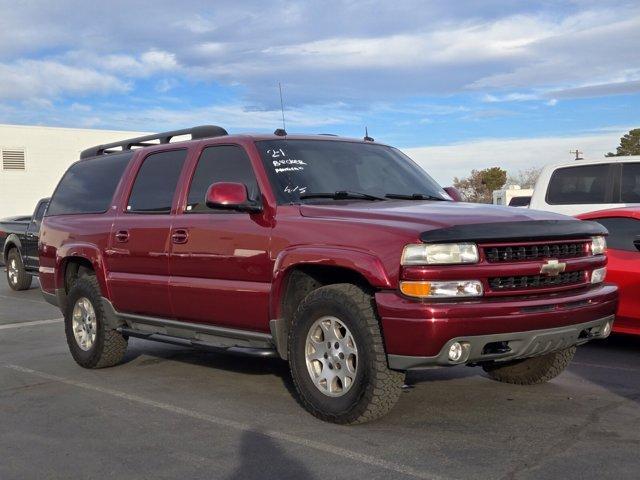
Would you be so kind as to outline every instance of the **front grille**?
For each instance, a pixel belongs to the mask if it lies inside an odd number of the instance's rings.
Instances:
[[[585,279],[585,271],[575,271],[571,272],[565,272],[553,277],[540,275],[520,276],[499,277],[489,278],[489,284],[492,291],[507,291],[518,290],[564,286],[584,283]]]
[[[505,246],[485,247],[484,250],[486,260],[491,263],[504,262],[534,260],[553,258],[572,258],[586,256],[587,253],[585,241],[578,242],[547,244],[539,244],[521,245]]]

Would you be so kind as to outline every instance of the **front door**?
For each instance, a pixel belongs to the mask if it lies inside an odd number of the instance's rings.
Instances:
[[[39,232],[41,224],[46,208],[48,204],[48,200],[41,200],[38,204],[30,223],[27,228],[23,247],[25,262],[25,267],[29,270],[38,270],[39,264],[39,257],[38,246]]]
[[[263,222],[260,214],[210,209],[205,204],[206,189],[212,184],[218,182],[237,182],[247,185],[249,199],[260,199],[260,192],[250,160],[243,148],[236,144],[205,147],[197,163],[189,189],[186,208],[177,214],[173,224],[170,263],[170,294],[176,318],[187,321],[206,323],[258,331],[268,331],[268,307],[273,264],[268,255],[270,227]]]
[[[163,317],[171,317],[172,311],[168,292],[170,235],[172,219],[172,207],[178,183],[187,154],[187,149],[151,153],[144,160],[139,169],[125,208],[116,218],[111,233],[110,243],[106,257],[108,275],[107,280],[116,311]]]

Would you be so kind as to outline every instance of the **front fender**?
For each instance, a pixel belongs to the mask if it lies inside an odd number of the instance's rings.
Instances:
[[[22,246],[21,241],[18,235],[14,233],[10,233],[6,238],[3,247],[3,259],[6,264],[7,260],[8,250],[14,246],[17,247],[20,252],[21,257],[22,255]]]
[[[372,254],[365,251],[340,247],[292,247],[284,250],[278,254],[274,266],[273,282],[270,301],[270,315],[273,320],[281,317],[281,301],[286,278],[289,271],[297,266],[308,265],[319,265],[346,268],[362,275],[372,287],[380,289],[392,288],[389,276],[379,258]]]

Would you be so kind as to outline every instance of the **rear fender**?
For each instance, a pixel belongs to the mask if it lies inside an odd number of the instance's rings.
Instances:
[[[270,301],[270,318],[277,319],[282,315],[281,308],[281,300],[284,293],[285,281],[289,272],[296,267],[307,265],[319,265],[331,267],[339,267],[351,270],[362,275],[371,286],[378,289],[392,288],[388,275],[381,261],[375,256],[370,253],[354,249],[335,247],[294,247],[283,251],[277,256],[274,266],[274,275]]]
[[[5,265],[7,261],[7,256],[10,249],[16,247],[19,251],[22,257],[22,246],[21,241],[18,235],[14,233],[10,233],[5,240],[3,248],[3,258]]]
[[[92,266],[101,289],[103,296],[109,298],[107,287],[105,266],[102,254],[99,248],[94,245],[81,243],[70,243],[59,247],[56,253],[55,284],[56,289],[64,289],[65,275],[65,271],[68,263],[76,258],[80,258],[88,261]]]

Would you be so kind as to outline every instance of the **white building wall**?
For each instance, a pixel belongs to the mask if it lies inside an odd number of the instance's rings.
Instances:
[[[51,196],[59,180],[70,164],[78,160],[81,151],[92,146],[138,136],[145,135],[145,132],[131,132],[34,126],[0,125],[0,157],[3,150],[25,150],[25,170],[4,170],[0,163],[0,218],[16,215],[31,214],[39,198]]]

